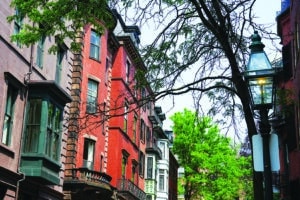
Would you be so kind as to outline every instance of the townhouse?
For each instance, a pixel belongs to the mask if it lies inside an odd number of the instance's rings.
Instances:
[[[26,19],[16,10],[10,7],[10,2],[6,0],[0,2],[0,22],[2,26],[0,33],[0,91],[1,95],[0,100],[0,139],[0,199],[63,199],[63,194],[62,190],[64,171],[64,165],[66,158],[66,147],[69,109],[67,104],[71,101],[70,90],[71,92],[70,79],[72,71],[71,58],[72,54],[68,51],[69,47],[69,43],[62,43],[58,44],[58,50],[53,54],[49,54],[48,50],[55,42],[55,36],[51,37],[42,37],[37,44],[26,47],[17,42],[12,42],[10,37],[21,30],[23,23]],[[20,17],[15,21],[8,23],[6,17],[15,14]]]
[[[277,108],[280,114],[281,120],[274,124],[278,133],[280,140],[280,175],[279,179],[280,193],[281,198],[294,200],[299,199],[300,193],[300,173],[299,169],[300,163],[299,143],[300,139],[299,135],[300,131],[299,127],[300,111],[299,100],[300,70],[299,54],[300,50],[300,29],[299,21],[300,17],[299,13],[300,5],[299,1],[291,0],[283,0],[281,3],[281,9],[276,17],[277,25],[277,32],[281,40],[282,48],[282,58],[283,72],[279,76],[278,90],[284,95],[281,100],[282,104]]]

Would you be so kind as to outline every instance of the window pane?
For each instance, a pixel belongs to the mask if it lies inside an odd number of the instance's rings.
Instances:
[[[98,84],[97,82],[92,80],[88,80],[88,84],[87,99],[87,113],[94,113],[96,112],[97,104],[98,88]]]
[[[94,155],[95,141],[87,139],[84,140],[84,144],[83,161],[83,167],[85,167],[92,170],[93,169],[94,161]]]
[[[144,155],[141,151],[139,157],[139,173],[142,177],[144,174],[145,159]]]
[[[60,151],[59,147],[60,142],[61,126],[62,117],[61,116],[62,111],[53,104],[50,102],[48,102],[48,115],[47,132],[45,146],[46,144],[46,155],[47,155],[51,158],[57,161],[59,157],[59,155],[58,157]]]
[[[14,22],[14,34],[16,34],[20,33],[21,29],[22,29],[23,21],[23,16],[19,11],[17,8],[15,11],[15,15],[17,16]],[[21,47],[20,42],[18,41],[16,41],[17,46],[20,47]]]
[[[98,60],[99,60],[100,50],[100,38],[99,34],[95,33],[97,32],[92,31],[91,33],[90,40],[90,57],[95,59]]]
[[[91,31],[91,38],[90,43],[95,45],[99,46],[100,40],[99,33],[98,35],[95,31]]]
[[[9,115],[8,117],[7,114],[4,118],[4,123],[2,135],[2,143],[8,145],[9,141],[9,132],[11,119]]]
[[[50,129],[47,129],[46,142],[45,141],[46,147],[45,146],[46,150],[45,148],[45,154],[49,156],[50,158],[51,156],[51,151],[52,137],[52,133]]]
[[[26,135],[24,147],[24,151],[27,152],[37,152],[38,150],[38,143],[40,131],[40,125],[42,106],[42,101],[39,99],[31,99],[29,102],[29,107],[27,124],[26,129]]]
[[[145,140],[144,136],[145,138],[144,130],[145,132],[145,124],[143,120],[141,119],[140,135],[140,140],[144,141]]]
[[[60,109],[56,108],[55,116],[54,121],[54,126],[53,124],[54,130],[56,133],[60,132],[61,127],[62,115],[62,111]]]
[[[54,134],[53,137],[52,153],[52,157],[54,160],[58,160],[59,157],[58,154],[60,152],[59,145],[60,140],[59,142],[59,136],[58,134]]]
[[[128,121],[128,115],[129,107],[127,102],[125,102],[124,109],[124,125],[123,130],[126,134],[127,133],[127,129],[128,123],[127,125]]]
[[[165,185],[164,180],[164,170],[160,169],[159,172],[159,191],[164,191],[164,183]]]
[[[65,51],[62,47],[59,46],[57,52],[56,70],[55,76],[55,80],[58,84],[59,83],[61,79],[61,75],[63,60],[64,56],[66,52]]]
[[[126,80],[125,80],[127,84],[129,82],[130,70],[130,63],[127,59],[126,66],[124,67],[126,67],[125,71],[126,69]]]
[[[126,168],[127,162],[127,158],[128,157],[124,156],[122,158],[122,167],[121,165],[122,173],[122,177],[124,177],[125,179],[126,173]]]
[[[134,184],[135,182],[136,168],[136,167],[133,163],[132,169],[132,173],[131,180]]]
[[[2,136],[2,143],[6,145],[9,145],[10,143],[12,131],[11,128],[12,128],[13,118],[14,106],[17,95],[17,90],[16,90],[10,86],[8,86],[7,96],[6,103],[4,120]]]
[[[95,58],[97,60],[99,60],[99,47],[93,44],[91,44],[90,51],[90,57]]]
[[[165,147],[165,143],[163,142],[159,142],[159,147],[162,153],[162,159],[165,159],[166,150]]]
[[[48,123],[48,128],[52,129],[53,118],[54,112],[54,105],[52,103],[48,103],[48,121],[47,125]]]
[[[148,157],[147,160],[147,178],[153,178],[153,174],[152,176],[153,172],[153,157]]]
[[[37,67],[38,65],[41,69],[43,66],[43,61],[44,47],[45,37],[43,37],[38,41],[37,48],[37,54],[36,61]]]

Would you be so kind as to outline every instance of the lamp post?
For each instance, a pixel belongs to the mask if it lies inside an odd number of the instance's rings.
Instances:
[[[271,127],[269,123],[268,116],[269,109],[273,108],[274,92],[274,79],[275,71],[272,67],[270,62],[266,54],[263,49],[265,46],[261,41],[261,37],[259,36],[257,31],[255,31],[251,38],[252,42],[250,46],[251,53],[246,69],[244,73],[244,77],[247,82],[249,89],[249,94],[251,98],[251,106],[253,111],[257,110],[259,113],[259,133],[261,134],[263,143],[263,158],[264,188],[265,186],[264,194],[265,200],[273,200],[272,181],[271,163],[270,159],[269,142]]]

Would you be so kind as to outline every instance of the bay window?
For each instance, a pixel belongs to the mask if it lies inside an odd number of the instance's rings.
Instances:
[[[60,155],[61,151],[62,133],[63,109],[66,103],[71,101],[71,97],[54,82],[56,81],[36,81],[28,83],[28,102],[26,108],[26,114],[23,145],[21,157],[20,170],[28,177],[35,177],[37,180],[50,185],[57,184],[60,182],[59,173],[61,169]]]

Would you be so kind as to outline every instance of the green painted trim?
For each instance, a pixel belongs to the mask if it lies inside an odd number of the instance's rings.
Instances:
[[[39,179],[41,182],[45,182],[45,184],[58,185],[60,182],[59,173],[61,166],[58,164],[47,158],[42,156],[43,155],[36,154],[36,156],[30,155],[32,156],[28,156],[22,155],[20,167],[21,172],[22,172],[27,176],[25,177],[30,177]]]

